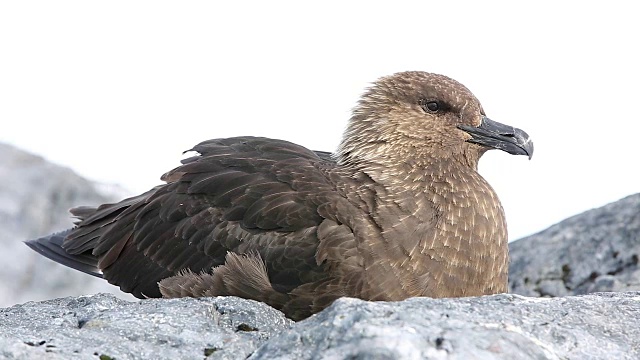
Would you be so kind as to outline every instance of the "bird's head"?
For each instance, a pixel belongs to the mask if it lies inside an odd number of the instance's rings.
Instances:
[[[385,156],[402,157],[409,159],[426,154],[431,158],[456,159],[475,166],[481,155],[489,149],[499,149],[511,154],[532,156],[534,145],[525,131],[490,120],[485,114],[479,101],[465,86],[446,76],[422,72],[401,72],[378,80],[365,93],[354,110],[338,152],[338,162],[368,160],[376,161]]]

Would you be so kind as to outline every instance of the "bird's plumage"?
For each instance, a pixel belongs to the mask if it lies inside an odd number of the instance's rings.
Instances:
[[[182,165],[162,176],[165,184],[119,203],[71,210],[79,219],[76,228],[61,234],[28,242],[29,246],[60,263],[100,276],[138,297],[163,297],[233,295],[262,301],[284,311],[290,318],[299,319],[321,310],[338,297],[349,296],[372,300],[399,300],[413,296],[451,297],[488,294],[507,291],[507,235],[503,210],[494,191],[477,172],[477,161],[489,147],[506,142],[511,146],[502,150],[529,155],[533,149],[525,133],[510,134],[495,132],[495,123],[487,119],[477,99],[464,86],[444,76],[419,72],[407,72],[380,79],[365,93],[357,106],[336,155],[313,151],[286,141],[252,137],[207,140],[192,148],[198,154],[184,160]],[[492,142],[480,142],[489,136]]]

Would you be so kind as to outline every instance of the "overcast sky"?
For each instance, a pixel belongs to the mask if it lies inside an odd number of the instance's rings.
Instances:
[[[91,179],[119,185],[138,193],[158,184],[160,175],[178,164],[182,152],[202,140],[250,134],[290,140],[316,150],[335,150],[353,106],[364,88],[381,76],[404,70],[421,70],[445,74],[465,84],[478,96],[489,118],[525,129],[534,139],[535,151],[532,161],[494,150],[481,159],[480,172],[494,186],[506,210],[511,240],[543,229],[567,217],[640,191],[638,162],[640,57],[638,47],[640,26],[633,2],[526,2],[387,2],[380,6],[373,2],[256,2],[80,1],[0,1],[0,139],[66,166]]]

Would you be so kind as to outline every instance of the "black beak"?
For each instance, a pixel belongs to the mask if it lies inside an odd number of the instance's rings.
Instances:
[[[458,128],[468,133],[473,137],[466,142],[473,143],[505,151],[511,154],[518,155],[526,155],[531,159],[534,150],[533,143],[527,133],[520,129],[494,121],[484,116],[479,127],[475,127],[466,125],[459,125]]]

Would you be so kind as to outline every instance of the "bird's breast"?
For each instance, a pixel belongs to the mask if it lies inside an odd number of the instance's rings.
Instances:
[[[507,258],[508,254],[506,224],[503,209],[493,189],[477,172],[464,173],[441,169],[427,174],[428,179],[406,178],[406,183],[376,184],[377,204],[371,214],[374,232],[361,236],[366,266],[373,299],[396,300],[414,296],[447,297],[472,296],[505,292],[507,283]]]
[[[436,211],[435,230],[431,237],[424,239],[422,253],[430,259],[441,264],[440,271],[435,271],[425,277],[432,278],[436,285],[437,289],[427,285],[424,295],[436,294],[449,297],[462,296],[473,296],[496,293],[506,292],[507,279],[508,252],[506,223],[503,209],[495,192],[487,182],[476,172],[461,173],[457,172],[435,182],[425,191],[425,195]]]

